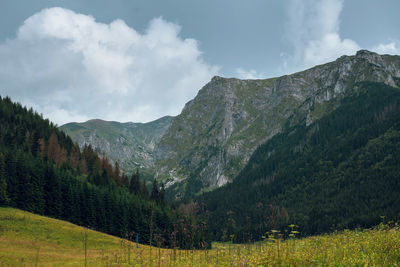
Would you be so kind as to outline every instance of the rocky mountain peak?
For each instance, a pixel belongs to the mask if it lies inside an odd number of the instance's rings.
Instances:
[[[379,62],[377,61],[382,61],[382,59],[381,55],[377,54],[377,53],[366,50],[358,50],[355,56],[356,59],[365,59],[372,63]]]

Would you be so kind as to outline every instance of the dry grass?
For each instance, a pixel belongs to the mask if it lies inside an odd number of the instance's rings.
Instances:
[[[0,266],[85,266],[85,232],[87,236],[86,266],[93,266],[396,266],[400,265],[400,229],[396,224],[391,227],[383,225],[374,229],[358,231],[345,231],[333,234],[299,239],[282,240],[272,238],[254,244],[240,245],[225,243],[214,243],[211,251],[199,251],[162,249],[141,245],[137,249],[134,243],[108,235],[83,228],[66,222],[53,219],[10,208],[0,208]]]

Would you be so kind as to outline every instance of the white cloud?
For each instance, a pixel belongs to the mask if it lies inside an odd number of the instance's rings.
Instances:
[[[394,42],[395,41],[385,44],[380,44],[375,47],[372,48],[372,51],[374,51],[380,54],[387,54],[396,55],[400,54],[400,50],[398,46],[399,45]]]
[[[262,79],[266,76],[260,73],[259,73],[255,70],[254,69],[246,70],[242,68],[237,68],[236,70],[236,74],[239,79]]]
[[[360,49],[358,44],[352,40],[348,39],[341,39],[338,33],[328,33],[318,40],[311,40],[305,48],[303,56],[304,64],[309,67],[326,62],[332,61],[339,57],[343,55],[349,55],[353,54]]]
[[[289,11],[289,17],[287,37],[294,47],[294,55],[291,55],[284,64],[298,68],[305,68],[330,61],[334,60],[344,54],[348,55],[353,54],[360,49],[359,45],[355,42],[349,39],[342,39],[339,34],[339,17],[343,7],[343,0],[327,0],[323,1],[311,0],[292,0]]]
[[[362,48],[356,41],[340,37],[340,14],[343,8],[344,0],[326,0],[322,1],[316,0],[292,0],[289,6],[288,15],[289,16],[286,33],[286,37],[290,42],[295,50],[293,54],[282,53],[282,63],[281,67],[282,71],[296,71],[316,65],[332,61],[343,55],[352,55]],[[374,47],[362,47],[380,53],[398,54],[399,50],[395,41],[387,44],[381,44]]]
[[[179,38],[180,26],[166,21],[161,18],[156,18],[151,21],[143,34],[139,33],[125,24],[123,20],[116,20],[109,24],[99,23],[92,17],[61,8],[49,8],[35,14],[26,20],[19,29],[16,38],[0,44],[0,94],[10,96],[14,99],[31,106],[58,124],[62,124],[71,121],[80,121],[92,118],[101,118],[107,120],[130,121],[149,121],[168,114],[175,115],[179,113],[185,103],[196,95],[198,90],[218,72],[219,67],[211,66],[204,62],[196,40]]]

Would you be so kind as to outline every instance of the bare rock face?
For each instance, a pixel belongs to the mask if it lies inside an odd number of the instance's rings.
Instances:
[[[129,174],[133,172],[138,168],[148,170],[154,168],[153,157],[153,151],[156,144],[167,129],[171,121],[172,117],[167,116],[152,122],[146,123],[122,123],[110,121],[96,120],[92,120],[82,123],[68,123],[59,128],[67,133],[73,140],[79,144],[80,148],[90,144],[93,148],[98,150],[100,154],[104,152],[109,159],[113,162],[118,161],[122,170]]]
[[[154,148],[154,159],[157,178],[165,181],[169,191],[177,198],[192,195],[219,187],[231,181],[245,165],[256,148],[288,126],[300,123],[309,124],[335,109],[341,98],[348,94],[357,93],[357,82],[366,81],[382,82],[392,86],[398,86],[400,75],[400,56],[379,55],[362,49],[354,56],[344,56],[333,62],[290,75],[264,80],[244,80],[215,77],[201,89],[196,97],[186,104],[181,114],[173,119],[170,126]]]

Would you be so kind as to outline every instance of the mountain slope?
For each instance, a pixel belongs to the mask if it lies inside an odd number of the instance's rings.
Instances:
[[[119,161],[121,169],[128,173],[133,173],[138,168],[149,169],[153,167],[153,150],[155,145],[159,140],[169,126],[172,117],[166,116],[157,120],[147,123],[121,123],[112,121],[92,120],[82,123],[69,123],[61,126],[60,129],[67,133],[74,141],[78,143],[81,149],[86,145],[90,144],[101,153],[105,153],[109,159],[113,162]]]
[[[363,50],[352,56],[344,56],[333,62],[290,75],[264,80],[243,80],[214,77],[211,82],[204,86],[193,100],[187,103],[181,114],[173,119],[170,126],[155,148],[154,155],[158,178],[167,181],[168,192],[174,198],[190,197],[200,192],[214,189],[232,181],[237,174],[246,164],[257,147],[282,131],[286,127],[298,124],[308,125],[338,107],[340,99],[351,93],[354,84],[363,81],[381,82],[396,87],[400,77],[400,56],[380,55]]]
[[[308,126],[300,125],[289,127],[265,143],[255,151],[248,164],[232,183],[202,196],[198,200],[204,203],[208,210],[210,228],[215,239],[221,239],[224,231],[235,235],[238,241],[244,236],[252,236],[258,238],[270,229],[284,229],[291,223],[298,225],[302,234],[313,234],[348,228],[367,227],[378,224],[383,216],[388,220],[400,220],[400,214],[400,165],[400,89],[391,87],[381,83],[359,83],[353,89],[353,94],[343,99],[340,106],[334,111]]]

